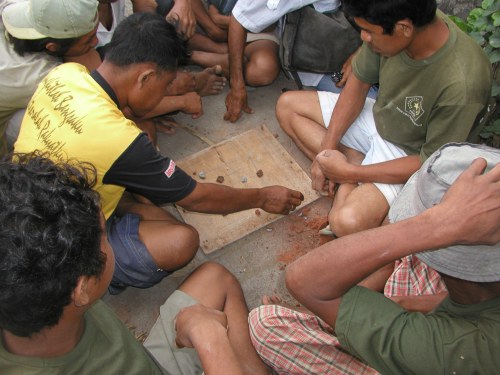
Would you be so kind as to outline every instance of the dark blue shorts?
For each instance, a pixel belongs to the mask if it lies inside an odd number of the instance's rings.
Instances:
[[[113,215],[107,220],[106,225],[108,240],[114,252],[115,260],[115,269],[111,283],[108,289],[111,294],[118,294],[123,291],[126,287],[131,286],[139,288],[147,288],[156,284],[170,273],[163,270],[158,267],[145,246],[139,238],[138,232],[140,220],[139,215],[128,213],[120,217]]]
[[[231,15],[232,10],[236,4],[237,0],[209,0],[207,1],[208,5],[213,5],[218,9],[221,14],[226,15]]]

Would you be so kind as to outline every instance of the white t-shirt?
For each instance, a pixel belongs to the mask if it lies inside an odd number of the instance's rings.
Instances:
[[[247,30],[254,33],[258,33],[262,31],[278,21],[286,14],[303,7],[312,4],[318,12],[328,12],[337,9],[341,4],[341,0],[321,0],[317,1],[311,0],[238,0],[233,9],[232,14],[239,23]],[[321,74],[302,72],[298,72],[300,78],[303,84],[307,86],[317,86],[324,75]]]
[[[324,12],[332,11],[338,8],[341,4],[340,0],[281,0],[272,4],[270,0],[238,0],[233,9],[232,14],[241,25],[251,32],[258,33],[262,31],[271,25],[277,22],[286,14],[303,7],[312,4],[318,12]]]
[[[61,59],[49,55],[44,52],[34,53],[28,53],[21,56],[14,51],[13,46],[7,39],[5,28],[0,17],[0,122],[0,137],[3,137],[6,125],[9,120],[16,112],[25,108],[32,96],[41,80],[46,76],[48,72],[61,63]],[[17,1],[11,0],[0,0],[0,16],[6,6]]]
[[[103,46],[109,43],[117,26],[125,17],[125,0],[119,0],[111,4],[110,2],[113,21],[110,30],[106,29],[100,22],[97,30],[97,34],[98,42],[97,47]]]

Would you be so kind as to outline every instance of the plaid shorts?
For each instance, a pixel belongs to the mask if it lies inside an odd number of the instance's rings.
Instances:
[[[396,296],[407,296],[432,295],[447,291],[446,287],[439,274],[416,257],[412,255],[401,259],[396,262],[394,271],[387,281],[384,289],[384,293],[387,297]]]
[[[302,313],[277,305],[263,305],[251,311],[249,316],[250,334],[253,345],[266,364],[275,370],[279,374],[303,375],[316,374],[352,375],[378,374],[378,372],[343,350],[338,340],[333,334],[333,329],[319,318],[313,315]],[[435,294],[447,290],[438,273],[413,256],[409,256],[397,262],[395,270],[387,282],[384,293],[387,297],[407,295]]]

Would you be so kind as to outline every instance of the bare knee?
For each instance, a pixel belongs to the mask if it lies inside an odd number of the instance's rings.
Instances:
[[[271,56],[269,51],[268,53],[260,53],[253,56],[249,62],[246,67],[245,76],[246,83],[251,86],[263,86],[271,84],[275,80],[279,73],[279,66],[278,61],[275,56]]]
[[[210,285],[210,293],[223,297],[225,301],[229,295],[235,296],[235,293],[243,299],[243,292],[237,278],[221,264],[213,262],[207,262],[198,267],[191,275],[187,281],[189,280],[199,285]],[[221,310],[226,302],[221,302],[220,306]],[[206,290],[205,293],[205,297],[207,297]]]
[[[174,271],[185,266],[193,259],[197,252],[199,247],[199,234],[193,227],[183,224],[172,225],[169,226],[169,235],[165,239],[165,244],[161,250],[154,252],[153,256],[159,267],[168,271]]]
[[[276,108],[276,116],[280,125],[284,132],[288,135],[292,134],[291,118],[294,112],[293,110],[295,101],[294,98],[295,97],[294,92],[286,92],[281,94],[277,101]]]
[[[199,276],[199,277],[203,277],[203,281],[206,285],[210,285],[213,290],[219,289],[220,290],[228,290],[231,288],[236,287],[240,290],[240,286],[239,282],[235,276],[221,264],[213,262],[206,262],[199,266],[195,271]]]
[[[348,205],[344,205],[329,213],[329,223],[332,230],[336,236],[340,237],[379,226],[380,224],[379,220],[371,216],[369,212],[361,211]]]

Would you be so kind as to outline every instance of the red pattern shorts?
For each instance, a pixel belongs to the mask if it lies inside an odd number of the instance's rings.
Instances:
[[[307,375],[311,374],[352,375],[378,374],[378,372],[343,350],[331,327],[316,316],[300,312],[276,305],[263,305],[251,311],[249,317],[250,333],[253,345],[264,361],[279,374]],[[438,273],[421,262],[415,256],[409,256],[397,262],[393,273],[387,281],[384,292],[387,297],[396,296],[421,295],[436,294],[447,290]]]

